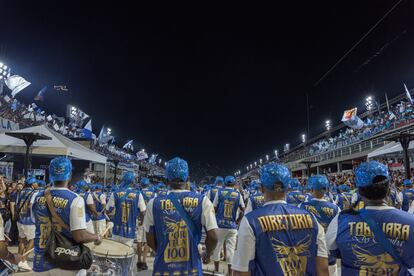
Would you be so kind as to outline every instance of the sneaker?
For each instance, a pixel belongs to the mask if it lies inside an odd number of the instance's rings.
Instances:
[[[148,270],[148,267],[146,263],[142,263],[141,270]]]
[[[141,262],[137,262],[137,271],[141,271],[142,269],[142,267],[143,263]]]
[[[23,262],[19,262],[18,267],[19,267],[19,271],[32,271],[32,269],[29,265],[27,261]]]

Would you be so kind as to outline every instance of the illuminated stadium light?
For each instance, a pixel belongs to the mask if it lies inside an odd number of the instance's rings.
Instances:
[[[2,62],[0,62],[0,83],[3,83],[5,79],[9,78],[10,77],[10,73],[11,71],[9,67]]]
[[[260,157],[259,161],[261,165],[263,160],[261,158]]]
[[[248,171],[249,170],[249,166],[246,166],[246,170]]]
[[[331,128],[331,121],[330,120],[326,120],[325,123],[325,127],[328,132]]]
[[[373,109],[374,105],[374,97],[372,96],[368,96],[365,100],[365,106],[368,111],[371,111]]]
[[[257,162],[255,160],[254,164],[255,168],[257,166]]]
[[[304,134],[301,135],[302,143],[305,143],[306,141],[306,135]]]
[[[162,160],[160,157],[159,162],[160,165],[162,161]]]
[[[278,156],[278,150],[274,150],[275,157],[277,158]]]
[[[266,160],[269,161],[269,155],[266,155]]]
[[[111,135],[112,131],[111,128],[107,128],[107,134],[110,135]]]
[[[254,168],[253,167],[253,164],[250,164],[250,169]]]

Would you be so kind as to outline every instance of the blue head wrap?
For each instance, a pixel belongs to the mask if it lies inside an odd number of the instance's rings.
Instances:
[[[130,186],[134,181],[135,176],[133,172],[129,171],[128,171],[124,173],[122,180],[122,185],[125,186]]]
[[[59,181],[66,181],[70,179],[72,169],[72,165],[70,160],[68,158],[64,157],[58,157],[51,160],[49,168],[49,172],[50,178],[52,182]]]
[[[150,184],[150,180],[147,178],[142,178],[141,181],[141,185],[145,187],[149,185]]]
[[[232,184],[233,184],[237,181],[236,180],[234,176],[226,176],[224,181],[225,185]]]
[[[355,171],[355,179],[357,188],[362,187],[366,187],[370,186],[374,184],[373,181],[375,177],[379,176],[383,176],[389,179],[389,175],[388,168],[383,164],[376,161],[369,161],[371,162],[366,162],[357,167]]]
[[[169,160],[165,168],[166,177],[169,181],[178,180],[184,182],[187,180],[189,174],[189,170],[188,165],[186,161],[180,158],[176,157],[176,158]]]
[[[34,177],[28,177],[30,178],[26,179],[25,183],[27,184],[25,185],[29,185],[29,186],[35,183],[39,184],[39,181]]]
[[[308,184],[312,189],[317,191],[328,190],[329,188],[329,182],[326,176],[322,175],[314,175],[316,176],[311,176],[308,180]]]
[[[290,188],[295,190],[298,189],[299,189],[300,185],[300,183],[298,179],[294,178],[292,178],[290,182]]]
[[[288,188],[290,180],[290,173],[286,166],[274,163],[270,163],[265,165],[264,165],[261,170],[261,174],[260,178],[262,185],[263,186],[268,190],[276,190],[276,183],[280,182],[281,184],[282,182],[282,189],[285,190]]]
[[[406,186],[411,186],[412,185],[412,181],[410,179],[406,179],[403,181],[403,185]]]
[[[219,182],[223,183],[224,181],[223,177],[219,176],[217,176],[214,183],[216,186]]]

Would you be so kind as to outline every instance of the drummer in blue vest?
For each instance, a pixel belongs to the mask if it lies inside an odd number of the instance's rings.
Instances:
[[[206,229],[206,251],[203,262],[208,263],[217,242],[217,233],[216,235],[217,224],[212,203],[208,198],[199,194],[183,189],[185,188],[189,173],[188,165],[186,161],[180,158],[175,158],[167,162],[165,172],[168,183],[171,188],[167,195],[159,195],[149,201],[146,215],[144,221],[144,228],[146,232],[147,244],[156,252],[153,275],[203,275],[202,270],[201,260],[198,249],[198,245],[200,241],[202,228]]]
[[[320,175],[316,175],[309,178],[309,184],[312,189],[312,199],[299,205],[299,207],[306,210],[315,216],[319,223],[324,229],[326,231],[329,225],[333,218],[337,215],[340,210],[337,205],[332,203],[327,200],[325,195],[329,189],[329,182],[326,176]],[[336,259],[334,256],[329,256],[329,269],[330,275],[336,275],[337,272]]]
[[[252,211],[262,207],[264,203],[264,198],[263,193],[259,190],[260,186],[260,183],[256,182],[254,182],[257,190],[254,191],[256,192],[251,192],[249,193],[250,195],[247,202],[245,212],[245,214],[249,213]]]
[[[48,210],[46,198],[50,196],[57,214],[69,228],[64,228],[53,220],[55,230],[68,239],[80,243],[85,243],[94,242],[97,246],[103,241],[99,235],[93,234],[87,231],[85,215],[85,204],[83,199],[77,194],[67,189],[71,178],[72,166],[70,160],[64,157],[57,157],[52,160],[49,167],[49,173],[53,186],[49,189],[39,192],[34,201],[32,208],[32,212],[35,218],[36,226],[36,233],[34,243],[34,252],[33,269],[36,275],[52,276],[59,275],[86,275],[86,271],[66,270],[59,268],[46,260],[45,255],[47,248],[47,242],[50,235],[51,227],[51,215]],[[65,257],[70,259],[70,256]],[[60,253],[67,255],[66,253]]]
[[[84,180],[81,180],[76,183],[77,193],[84,199],[85,203],[86,218],[87,230],[92,233],[96,233],[95,232],[92,220],[92,215],[93,215],[97,216],[98,214],[96,211],[95,203],[91,193],[90,190],[90,184],[88,183]]]
[[[290,171],[284,166],[279,164],[271,163],[263,166],[261,170],[261,182],[265,200],[264,206],[249,213],[242,219],[239,230],[237,249],[232,263],[233,275],[328,275],[328,262],[324,230],[313,215],[303,209],[287,204],[285,200],[286,194],[290,181]]]
[[[355,171],[355,179],[359,194],[365,204],[363,208],[358,211],[352,210],[341,212],[334,218],[328,228],[326,237],[328,248],[342,260],[342,275],[356,276],[363,275],[410,275],[408,269],[412,272],[414,265],[414,255],[412,249],[414,245],[414,217],[410,214],[387,205],[385,200],[389,192],[390,180],[388,168],[384,165],[376,161],[361,164]]]
[[[98,183],[93,186],[93,190],[91,193],[92,196],[94,201],[97,214],[92,214],[92,218],[94,229],[96,234],[102,235],[106,228],[106,219],[105,215],[106,203],[106,196],[104,192],[103,191],[103,185]]]
[[[223,188],[223,184],[224,180],[223,177],[219,176],[217,176],[213,185],[209,191],[207,191],[206,196],[211,200],[209,201],[213,202],[216,195],[217,191]]]
[[[145,233],[143,225],[143,220],[140,220],[138,224],[137,231],[137,252],[138,258],[137,269],[140,271],[149,269],[148,268],[146,261],[147,256],[148,252],[148,247],[146,243]],[[147,178],[142,178],[140,182],[141,186],[141,193],[143,197],[145,204],[147,205],[149,201],[150,200],[155,197],[155,193],[151,187],[150,186],[151,184],[149,179]]]
[[[22,191],[18,194],[16,202],[17,215],[18,217],[17,225],[19,237],[19,244],[18,248],[19,254],[23,254],[28,251],[32,249],[34,245],[35,231],[36,230],[35,223],[31,213],[31,206],[33,203],[34,199],[38,192],[38,180],[33,177],[28,177],[25,182],[25,186]],[[23,270],[30,271],[31,268],[24,257],[22,261],[18,266]]]
[[[124,174],[119,190],[113,193],[108,202],[108,209],[114,207],[115,211],[114,220],[114,226],[112,232],[114,240],[125,244],[132,247],[136,236],[137,223],[136,223],[139,216],[143,217],[146,210],[146,205],[141,193],[136,191],[134,188],[134,173],[129,171]]]
[[[228,265],[229,269],[229,273],[231,276],[231,264],[234,254],[235,247],[236,245],[238,224],[243,216],[245,208],[243,197],[239,191],[235,189],[236,181],[235,177],[231,176],[226,176],[224,181],[225,187],[221,189],[217,192],[213,202],[216,212],[216,217],[219,229],[218,230],[218,243],[213,255],[213,259],[215,267],[215,271],[219,271],[220,256],[224,241],[226,248],[225,261]]]
[[[292,205],[297,206],[305,200],[305,196],[301,190],[301,186],[299,180],[295,178],[292,178],[289,185],[290,186],[290,190],[287,195],[287,197],[286,199],[287,203]]]
[[[404,211],[408,211],[414,199],[414,191],[412,181],[409,179],[405,179],[403,182],[404,189],[401,193],[402,203],[401,209]]]

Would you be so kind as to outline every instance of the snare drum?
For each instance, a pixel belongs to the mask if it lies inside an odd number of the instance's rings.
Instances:
[[[101,244],[97,246],[92,243],[86,244],[91,250],[93,257],[93,263],[91,267],[88,272],[88,275],[103,275],[108,276],[123,275],[121,276],[133,275],[133,265],[134,250],[130,247],[126,245],[116,241],[104,239]]]

